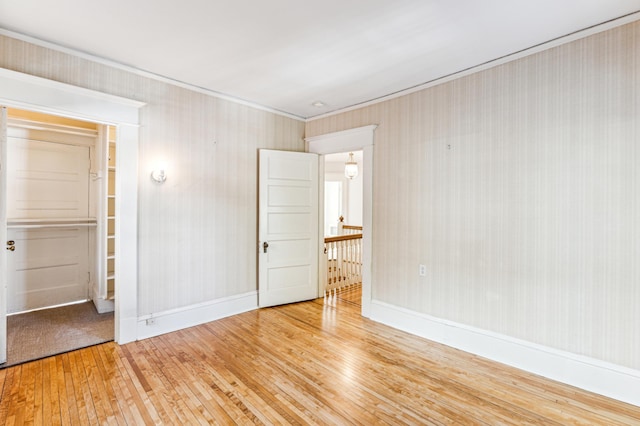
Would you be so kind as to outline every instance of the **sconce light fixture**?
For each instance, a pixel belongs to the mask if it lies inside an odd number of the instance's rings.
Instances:
[[[151,173],[151,179],[155,182],[160,184],[165,182],[167,177],[165,170],[163,169],[157,168],[159,169],[154,169]]]
[[[350,151],[348,160],[345,164],[345,176],[350,179],[353,179],[358,176],[358,165],[356,161],[354,160],[353,155],[355,155],[351,152]]]

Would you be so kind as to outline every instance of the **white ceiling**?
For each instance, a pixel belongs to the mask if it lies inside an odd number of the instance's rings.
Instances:
[[[98,1],[76,0],[0,0],[0,28],[112,61],[144,71],[304,118],[315,116],[372,100],[423,84],[554,39],[640,10],[640,0],[363,0],[120,0]],[[326,105],[319,108],[311,104],[320,100]]]

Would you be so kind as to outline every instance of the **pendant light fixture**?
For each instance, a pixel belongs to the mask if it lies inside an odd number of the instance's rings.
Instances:
[[[345,164],[345,176],[350,179],[353,179],[358,176],[358,165],[356,161],[354,160],[353,156],[353,152],[351,152],[350,151],[348,160]]]

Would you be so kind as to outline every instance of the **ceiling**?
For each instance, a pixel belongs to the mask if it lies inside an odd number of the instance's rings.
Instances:
[[[535,1],[493,0],[306,0],[121,0],[99,1],[75,0],[0,0],[0,27],[10,34],[31,37],[143,71],[303,118],[308,118],[373,100],[438,79],[572,33],[640,10],[640,0],[539,0]],[[319,107],[312,105],[317,101],[324,103]]]

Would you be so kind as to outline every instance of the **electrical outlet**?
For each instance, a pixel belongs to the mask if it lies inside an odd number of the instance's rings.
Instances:
[[[155,325],[156,319],[154,318],[149,318],[147,319],[146,320],[146,325],[148,326]]]
[[[420,264],[419,267],[419,275],[422,276],[426,276],[426,265]]]

